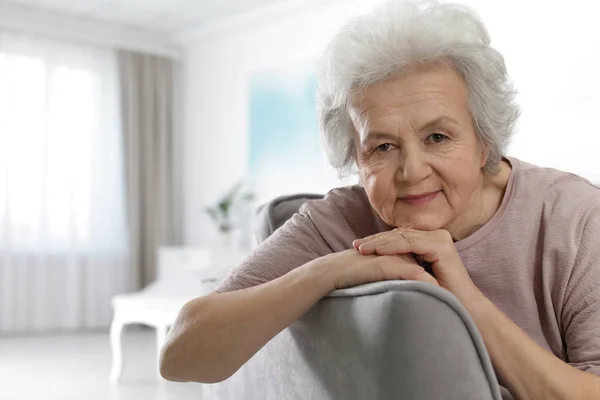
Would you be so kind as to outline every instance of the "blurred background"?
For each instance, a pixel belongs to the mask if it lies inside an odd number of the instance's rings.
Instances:
[[[314,65],[320,51],[348,18],[368,12],[380,0],[0,0],[0,399],[202,399],[202,385],[166,383],[157,374],[157,351],[180,306],[191,298],[208,293],[253,247],[253,217],[256,207],[279,195],[301,192],[323,193],[334,187],[355,182],[356,177],[341,181],[327,164],[320,143],[314,105]],[[566,170],[600,183],[600,137],[596,117],[600,110],[600,38],[596,22],[600,11],[596,1],[574,0],[568,2],[471,0],[463,2],[478,11],[490,31],[493,45],[504,55],[523,111],[509,154],[531,163]]]

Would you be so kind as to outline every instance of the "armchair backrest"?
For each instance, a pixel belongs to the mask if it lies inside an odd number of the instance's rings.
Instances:
[[[279,197],[265,204],[258,209],[257,214],[257,223],[255,231],[256,238],[259,244],[270,236],[276,230],[280,227],[297,212],[306,201],[311,200],[320,199],[325,196],[318,194],[296,194],[294,195],[288,195]]]
[[[446,290],[426,283],[407,281],[390,281],[374,283],[334,292],[319,302],[302,317],[270,341],[229,379],[219,384],[204,386],[204,393],[207,399],[281,400],[366,400],[501,400],[500,390],[485,346],[472,320],[458,300]]]

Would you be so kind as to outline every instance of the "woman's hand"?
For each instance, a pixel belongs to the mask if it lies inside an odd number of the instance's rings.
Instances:
[[[309,263],[313,268],[324,273],[329,284],[331,291],[373,282],[389,280],[416,280],[438,285],[435,279],[420,266],[416,262],[412,256],[404,255],[362,255],[356,248],[331,254],[319,258]]]
[[[399,255],[408,255],[415,254],[423,260],[431,264],[435,279],[439,285],[453,293],[467,308],[471,302],[479,301],[483,296],[473,283],[457,252],[450,234],[447,230],[423,231],[407,228],[398,228],[391,231],[381,233],[354,241],[354,248],[365,256],[376,255],[384,256]]]

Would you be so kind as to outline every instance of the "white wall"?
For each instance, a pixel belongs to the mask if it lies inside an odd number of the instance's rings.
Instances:
[[[209,242],[213,231],[213,226],[203,211],[203,207],[213,203],[238,179],[246,174],[248,145],[249,95],[248,77],[251,71],[276,65],[287,65],[316,57],[340,24],[352,13],[360,12],[365,7],[352,3],[354,7],[329,6],[255,26],[190,43],[184,48],[183,71],[185,91],[184,146],[184,174],[183,181],[185,197],[184,227],[185,243],[198,244]]]
[[[46,38],[58,39],[95,46],[121,49],[154,54],[177,59],[180,55],[180,49],[171,38],[162,33],[99,20],[79,15],[72,15],[16,3],[9,3],[0,1],[0,30],[21,32]]]
[[[197,39],[188,39],[184,46],[183,84],[185,93],[183,131],[183,183],[185,196],[184,237],[187,244],[201,244],[209,241],[214,229],[202,210],[205,205],[210,204],[236,180],[246,174],[248,123],[248,75],[253,70],[296,62],[303,62],[316,56],[348,16],[363,12],[378,0],[345,2],[289,15],[278,20],[266,19],[256,24]],[[500,2],[492,0],[470,0],[482,16],[492,35],[493,43],[505,56],[509,70],[520,92],[519,101],[524,111],[509,154],[540,165],[553,166],[581,174],[593,180],[600,181],[600,157],[596,156],[600,142],[598,125],[594,117],[600,110],[600,62],[600,37],[593,17],[597,14],[594,3],[583,0],[571,0],[566,8],[564,1],[551,6],[550,2],[510,0]]]

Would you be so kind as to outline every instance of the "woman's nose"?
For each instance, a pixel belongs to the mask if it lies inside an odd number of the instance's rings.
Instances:
[[[400,165],[398,173],[398,178],[407,184],[417,183],[423,180],[429,176],[431,172],[431,168],[426,157],[420,150],[414,149],[408,149],[400,155]]]

